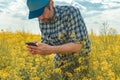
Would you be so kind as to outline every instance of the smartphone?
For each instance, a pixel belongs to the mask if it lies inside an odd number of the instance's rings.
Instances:
[[[33,46],[37,46],[36,43],[37,42],[26,42],[27,45]]]

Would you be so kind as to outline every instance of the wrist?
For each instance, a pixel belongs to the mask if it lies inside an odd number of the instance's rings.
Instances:
[[[52,54],[56,53],[55,48],[55,46],[50,46],[49,48],[50,54]]]
[[[49,48],[51,53],[53,54],[58,53],[58,51],[57,46],[50,46],[50,48]]]

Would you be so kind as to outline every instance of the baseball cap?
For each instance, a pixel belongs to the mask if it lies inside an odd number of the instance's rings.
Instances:
[[[42,15],[47,4],[48,4],[49,0],[27,0],[27,5],[29,9],[29,17],[27,18],[32,19]]]

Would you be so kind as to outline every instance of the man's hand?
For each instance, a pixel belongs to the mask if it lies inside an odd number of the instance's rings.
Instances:
[[[61,45],[55,46],[51,46],[47,44],[43,43],[36,43],[37,46],[31,46],[27,45],[28,51],[34,55],[37,54],[44,55],[48,55],[53,53],[62,54],[66,54],[78,52],[81,50],[82,46],[82,44],[78,43],[74,43],[70,42],[72,43],[68,43]]]
[[[35,55],[36,54],[44,55],[48,55],[52,53],[51,46],[47,44],[43,43],[36,43],[37,46],[31,46],[27,45],[28,50],[31,54]]]

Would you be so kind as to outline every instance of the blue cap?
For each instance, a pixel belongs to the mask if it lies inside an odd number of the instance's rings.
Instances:
[[[49,0],[27,0],[27,5],[29,9],[29,19],[30,19],[38,17],[42,15],[47,4],[48,4]]]

